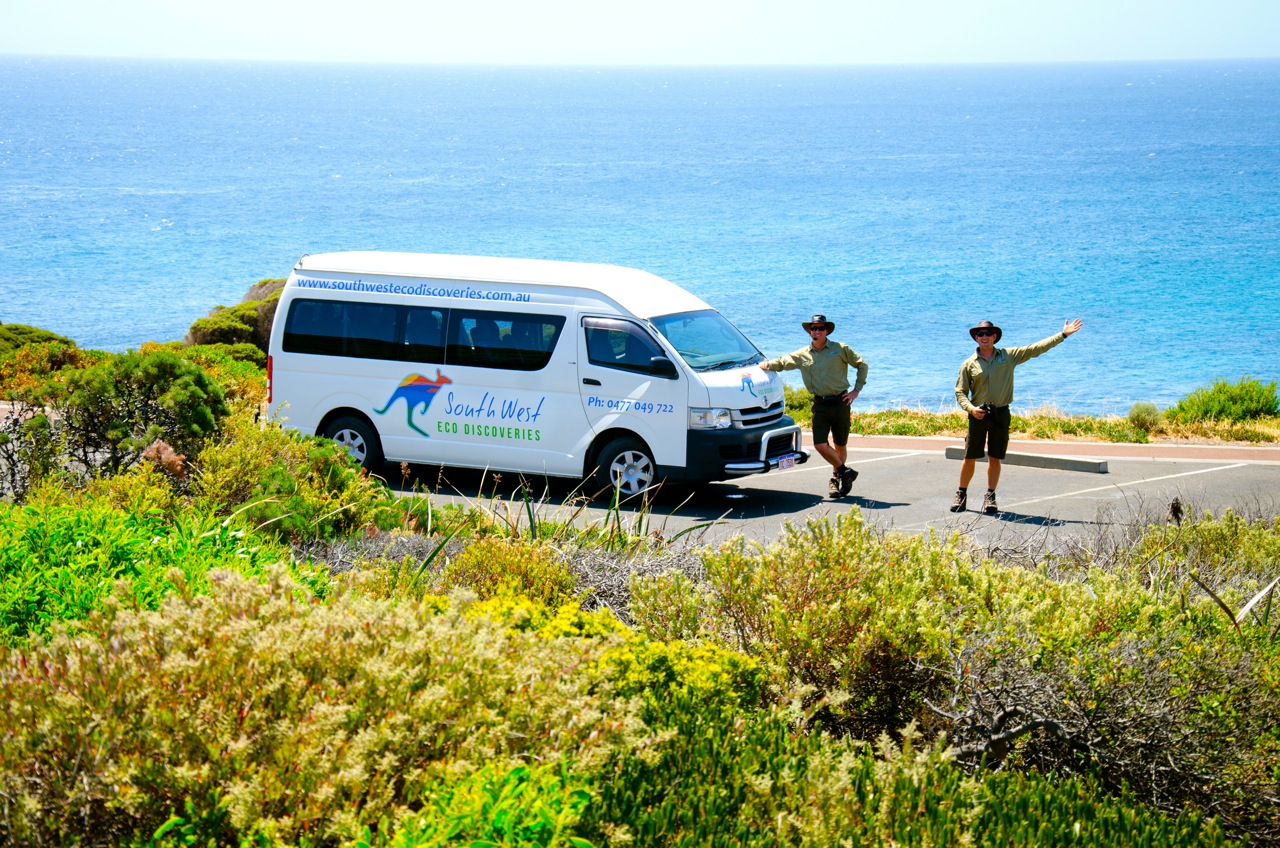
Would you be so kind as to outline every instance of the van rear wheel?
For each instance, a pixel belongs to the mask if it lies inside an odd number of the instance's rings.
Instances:
[[[611,492],[616,489],[623,498],[641,494],[659,482],[656,465],[648,448],[636,438],[623,437],[609,441],[599,453],[595,477],[598,485]]]
[[[344,416],[334,420],[325,428],[324,436],[344,446],[350,455],[371,472],[377,472],[384,461],[379,438],[375,429],[362,419],[352,416]]]

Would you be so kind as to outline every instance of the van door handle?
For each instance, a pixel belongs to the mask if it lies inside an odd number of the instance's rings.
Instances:
[[[593,386],[602,386],[601,382],[593,378],[583,378],[583,384]]]

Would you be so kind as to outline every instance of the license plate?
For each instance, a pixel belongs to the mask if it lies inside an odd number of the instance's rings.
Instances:
[[[777,467],[779,470],[794,467],[796,463],[795,456],[784,456],[779,459]]]

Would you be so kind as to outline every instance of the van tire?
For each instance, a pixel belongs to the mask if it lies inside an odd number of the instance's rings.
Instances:
[[[343,416],[334,420],[325,428],[324,436],[344,446],[352,457],[370,472],[378,472],[384,461],[379,437],[375,429],[363,419],[353,416]]]
[[[640,494],[657,485],[660,481],[651,451],[639,440],[631,437],[621,437],[609,441],[598,454],[595,475],[595,482],[611,497],[615,488],[623,498]]]

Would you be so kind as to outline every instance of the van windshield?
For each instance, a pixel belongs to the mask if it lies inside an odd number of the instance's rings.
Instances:
[[[763,360],[762,354],[737,328],[715,310],[707,310],[679,313],[652,318],[651,322],[696,372],[745,366]]]

